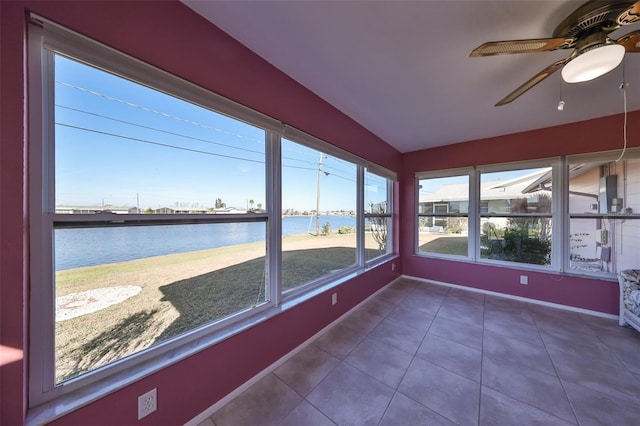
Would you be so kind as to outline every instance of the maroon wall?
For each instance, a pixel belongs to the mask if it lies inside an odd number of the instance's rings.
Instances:
[[[415,240],[414,225],[416,221],[415,210],[414,174],[418,172],[555,157],[564,155],[621,149],[623,145],[622,136],[624,116],[616,115],[577,123],[481,140],[473,141],[410,153],[404,155],[401,179],[401,248],[403,273],[407,275],[498,292],[612,314],[618,314],[618,282],[541,272],[525,271],[515,269],[421,257],[414,254]],[[632,112],[628,118],[629,147],[640,147],[640,112]],[[521,273],[529,276],[529,284],[525,286],[518,284]]]
[[[248,50],[177,1],[153,2],[132,1],[60,2],[0,1],[1,68],[0,87],[0,343],[3,349],[0,374],[0,424],[19,425],[24,423],[27,406],[26,358],[21,354],[28,351],[27,331],[28,251],[26,135],[25,77],[26,15],[32,11],[115,48],[314,135],[392,170],[399,170],[401,154]],[[249,330],[60,418],[54,424],[182,424],[206,409],[229,392],[291,350],[397,276],[388,265],[371,270],[339,287],[340,303],[332,308],[328,294],[322,294]],[[138,422],[136,407],[137,396],[154,387],[158,388],[159,411]]]

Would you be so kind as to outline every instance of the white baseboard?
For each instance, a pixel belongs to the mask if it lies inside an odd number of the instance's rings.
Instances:
[[[579,313],[610,319],[618,319],[617,315],[603,313],[601,312],[565,305],[533,299],[497,292],[460,285],[427,279],[406,275],[401,275],[402,278],[455,288],[467,291],[485,294],[505,298],[544,306],[556,308]]]
[[[221,408],[260,380],[265,377],[325,333],[349,315],[366,303],[380,292],[403,277],[398,277],[368,297],[328,325],[292,350],[241,385],[201,413],[186,423],[185,426],[197,426],[211,416]]]

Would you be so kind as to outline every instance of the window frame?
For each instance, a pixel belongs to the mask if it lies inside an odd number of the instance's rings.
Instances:
[[[361,174],[361,161],[355,156],[334,146],[328,147],[325,142],[311,135],[289,126],[285,126],[282,138],[310,149],[316,150],[326,155],[330,155],[353,164],[356,168],[356,213],[358,218],[362,210],[358,195],[359,191],[359,178]],[[338,280],[342,280],[357,273],[362,267],[359,239],[356,249],[356,259],[354,263],[346,268],[334,271],[291,289],[279,291],[280,300],[284,303],[288,303],[315,289],[329,284]],[[278,265],[282,265],[282,237],[280,232],[279,239],[279,261]],[[278,270],[279,284],[282,284],[282,279],[281,268],[277,268]],[[280,185],[281,181],[282,162],[280,161],[278,165],[280,176]],[[278,197],[279,207],[277,211],[282,212],[281,197]],[[360,230],[358,219],[356,219],[357,225],[357,238],[359,238]],[[282,187],[278,188],[280,196]],[[282,221],[278,221],[281,226]]]
[[[476,246],[471,238],[472,234],[477,227],[475,224],[477,215],[475,214],[477,202],[472,195],[476,192],[476,173],[475,168],[471,167],[461,168],[441,170],[437,171],[416,173],[414,181],[415,213],[414,238],[414,252],[419,256],[456,260],[459,261],[474,261]],[[419,231],[421,217],[466,217],[468,224],[468,235],[467,254],[466,256],[426,252],[420,250]],[[467,214],[432,213],[420,213],[420,180],[425,179],[433,179],[453,177],[461,177],[466,175],[468,179],[468,210]]]
[[[470,167],[447,169],[416,173],[414,180],[414,212],[415,216],[414,227],[414,255],[422,257],[458,261],[528,270],[552,272],[563,272],[563,253],[565,245],[563,234],[563,226],[564,217],[565,205],[562,194],[558,193],[564,186],[564,180],[563,174],[564,162],[563,158],[543,158],[527,161],[512,162],[497,164],[478,165]],[[551,214],[552,226],[552,252],[550,265],[540,265],[482,258],[480,251],[481,218],[490,214],[481,212],[482,205],[481,198],[481,172],[488,172],[511,171],[515,170],[542,167],[551,167],[552,177],[552,210]],[[469,176],[469,203],[468,220],[468,252],[467,256],[433,253],[420,251],[419,244],[419,217],[441,216],[446,217],[452,216],[457,217],[461,215],[420,213],[419,183],[421,179],[456,177],[456,176]]]
[[[30,88],[30,97],[42,92],[42,100],[32,99],[30,103],[30,173],[30,189],[31,247],[43,246],[42,250],[32,251],[31,273],[32,283],[41,283],[37,291],[32,291],[31,308],[39,313],[33,319],[30,370],[31,381],[29,395],[30,405],[36,405],[97,382],[124,373],[131,365],[128,358],[135,357],[140,364],[147,364],[200,340],[206,335],[218,332],[232,324],[238,324],[277,306],[279,293],[271,276],[266,281],[265,302],[252,309],[242,310],[227,318],[197,327],[190,331],[61,383],[55,383],[55,304],[46,302],[55,298],[55,286],[45,283],[54,283],[53,252],[53,230],[84,227],[150,226],[159,225],[259,222],[265,224],[265,270],[273,270],[267,267],[271,253],[276,253],[270,233],[276,232],[272,218],[275,191],[266,176],[265,201],[268,207],[267,212],[259,214],[132,214],[113,216],[107,213],[67,215],[55,212],[55,138],[53,106],[54,102],[55,56],[61,55],[114,74],[121,77],[257,127],[257,123],[271,129],[279,129],[278,122],[209,92],[187,82],[81,36],[76,36],[48,21],[41,20],[42,29],[32,24],[29,29],[30,50],[29,65],[31,81],[38,84]],[[280,159],[274,156],[279,146],[279,136],[265,128],[265,172],[277,173],[274,164]]]
[[[572,213],[570,203],[571,168],[572,164],[580,163],[601,162],[614,163],[623,162],[630,159],[636,160],[640,159],[640,148],[634,147],[632,148],[627,148],[621,152],[620,150],[613,150],[572,155],[564,157],[565,164],[564,173],[566,183],[565,187],[566,207],[564,238],[567,249],[567,255],[562,259],[563,263],[563,267],[567,274],[578,276],[602,279],[610,279],[615,278],[620,269],[625,269],[616,264],[612,266],[612,271],[598,271],[577,269],[571,267],[571,219],[597,219],[610,221],[621,220],[623,224],[627,220],[636,220],[640,219],[638,212],[629,214],[625,212],[619,213],[606,212],[586,213]],[[624,199],[625,206],[628,202],[628,199]],[[612,256],[616,257],[615,248]],[[623,171],[627,166],[623,163]],[[610,228],[609,232],[616,232]],[[614,229],[616,224],[614,221]]]
[[[390,177],[391,173],[374,166],[369,165],[364,167],[362,171],[363,177],[363,183],[362,188],[364,188],[366,181],[366,174],[369,173],[386,180],[386,212],[382,213],[371,213],[367,212],[367,207],[364,203],[364,196],[361,204],[363,207],[363,225],[357,229],[362,229],[362,246],[366,252],[366,247],[364,243],[364,233],[366,220],[370,218],[385,218],[387,222],[387,241],[386,252],[373,258],[367,260],[366,256],[362,256],[365,267],[370,267],[384,261],[387,257],[393,253],[393,232],[394,228],[393,221],[394,205],[393,207],[394,180]]]
[[[478,166],[475,167],[477,175],[477,202],[479,206],[482,202],[481,197],[481,177],[482,173],[506,172],[527,169],[551,167],[552,177],[552,189],[551,214],[545,214],[532,213],[514,214],[507,213],[501,214],[483,213],[477,212],[478,217],[475,221],[477,228],[477,246],[474,252],[476,261],[480,263],[494,264],[521,269],[560,272],[562,268],[562,254],[557,251],[565,249],[561,238],[562,232],[562,226],[558,223],[563,221],[559,215],[563,212],[562,201],[562,194],[558,194],[559,188],[563,188],[561,173],[562,162],[561,158],[545,158],[528,161]],[[541,265],[483,258],[481,256],[480,249],[481,221],[483,217],[489,218],[494,217],[547,217],[551,219],[551,257],[549,265]]]
[[[317,138],[157,68],[76,33],[32,13],[28,31],[28,74],[30,82],[28,98],[29,153],[30,285],[30,335],[28,415],[29,422],[51,420],[52,409],[57,417],[192,355],[362,273],[374,263],[364,263],[364,227],[358,226],[357,261],[355,265],[304,285],[298,291],[283,298],[281,274],[282,255],[281,192],[281,138],[285,137],[357,165],[357,221],[364,224],[363,197],[364,168],[368,167],[390,180],[389,186],[393,187],[397,179],[396,174]],[[56,53],[127,79],[265,130],[265,182],[266,212],[255,214],[190,214],[152,215],[140,214],[118,215],[116,223],[109,214],[64,214],[55,212],[53,107],[54,103],[53,81]],[[98,226],[125,226],[134,222],[148,225],[192,223],[204,224],[214,223],[259,222],[266,225],[265,257],[267,302],[229,318],[200,326],[186,333],[61,383],[55,384],[55,312],[53,276],[53,231],[55,227]],[[387,254],[376,259],[375,266],[398,257],[394,234],[389,234],[391,247]]]

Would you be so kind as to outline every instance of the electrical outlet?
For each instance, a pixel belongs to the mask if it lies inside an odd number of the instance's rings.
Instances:
[[[139,420],[157,410],[157,389],[155,388],[150,391],[138,397],[138,420]]]
[[[333,293],[332,296],[332,306],[337,304],[337,293]]]
[[[396,266],[395,262],[391,264],[391,268],[393,272],[394,270],[395,272]]]
[[[520,278],[520,284],[524,285],[528,285],[528,276],[524,275],[521,275]]]

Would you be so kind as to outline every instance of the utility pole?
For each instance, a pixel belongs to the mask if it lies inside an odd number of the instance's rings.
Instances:
[[[320,153],[319,161],[318,164],[317,187],[316,213],[316,236],[320,236],[320,185],[321,181],[322,169],[323,153]]]

